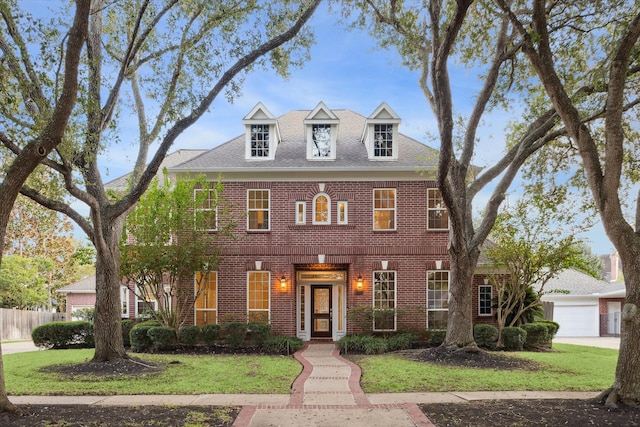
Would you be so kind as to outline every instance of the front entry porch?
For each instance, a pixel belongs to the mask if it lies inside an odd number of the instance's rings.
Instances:
[[[329,340],[336,341],[346,334],[346,271],[297,271],[296,278],[297,336],[305,341],[316,340]]]

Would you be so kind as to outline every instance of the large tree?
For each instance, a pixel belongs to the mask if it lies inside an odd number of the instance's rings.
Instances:
[[[246,73],[257,65],[270,66],[285,75],[291,64],[303,62],[312,36],[301,29],[317,8],[320,0],[305,0],[250,2],[210,0],[178,1],[126,0],[115,2],[94,0],[87,40],[87,59],[82,89],[82,107],[74,118],[74,136],[65,147],[43,162],[61,176],[69,193],[90,208],[88,220],[69,203],[47,197],[33,188],[23,186],[22,193],[45,206],[66,214],[80,226],[96,248],[96,308],[94,321],[95,343],[94,361],[106,361],[127,357],[121,336],[119,303],[120,269],[119,243],[125,217],[145,191],[176,138],[203,115],[221,93],[233,99]],[[126,122],[122,116],[136,118],[138,134],[129,141],[134,147],[135,165],[127,186],[114,193],[105,187],[102,174],[101,155],[106,153],[111,145],[125,138]]]
[[[62,143],[69,119],[77,99],[78,73],[82,48],[87,32],[90,0],[77,0],[75,13],[71,27],[61,34],[57,33],[56,42],[61,48],[47,47],[64,59],[58,62],[56,67],[51,67],[50,61],[35,61],[26,45],[33,27],[20,31],[12,9],[13,4],[0,1],[0,13],[3,29],[0,35],[0,50],[2,54],[0,70],[3,101],[0,105],[0,142],[16,155],[10,159],[2,158],[2,180],[0,184],[0,260],[1,264],[7,226],[12,208],[21,188],[29,176],[49,153]],[[5,386],[2,359],[0,350],[0,411],[20,411],[8,399]],[[46,90],[43,76],[55,77],[56,85]],[[42,27],[36,27],[35,31],[44,31]]]
[[[625,180],[638,181],[638,153],[640,149],[640,138],[637,131],[640,54],[640,5],[636,2],[619,1],[575,2],[568,4],[534,0],[528,8],[511,9],[512,3],[499,0],[500,5],[523,38],[522,48],[565,126],[570,140],[558,148],[555,154],[563,154],[562,161],[567,163],[572,156],[579,156],[582,167],[580,171],[587,184],[607,235],[620,255],[626,286],[626,298],[622,316],[620,352],[613,386],[602,394],[602,398],[610,407],[620,403],[635,406],[640,405],[640,359],[637,354],[640,337],[640,218],[640,193],[627,199],[623,192]],[[571,96],[576,87],[584,87],[583,93],[588,94],[595,87],[601,87],[604,91],[600,97]],[[595,123],[584,122],[595,112],[602,112],[602,118]],[[574,60],[567,63],[558,60],[567,51],[573,52]],[[632,213],[629,220],[624,209],[628,204]]]

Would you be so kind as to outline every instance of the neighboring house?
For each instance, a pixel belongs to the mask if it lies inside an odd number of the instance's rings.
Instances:
[[[66,319],[70,320],[79,320],[71,315],[74,311],[86,308],[94,308],[96,299],[96,279],[94,274],[79,281],[61,288],[57,292],[62,294],[66,294]]]
[[[620,315],[626,293],[623,282],[610,283],[604,280],[600,280],[579,271],[568,269],[560,272],[558,276],[547,283],[544,288],[545,293],[541,298],[543,302],[553,302],[553,320],[560,324],[560,328],[557,334],[558,337],[588,337],[612,335],[620,335]]]
[[[405,328],[446,328],[450,278],[448,253],[449,229],[448,213],[436,186],[437,151],[399,132],[400,117],[384,102],[367,117],[349,110],[330,110],[322,101],[312,110],[292,111],[277,118],[260,102],[237,126],[245,131],[239,136],[179,165],[167,168],[172,179],[203,173],[213,182],[222,176],[223,195],[233,206],[233,213],[241,220],[237,231],[238,239],[225,242],[217,272],[211,274],[189,322],[200,325],[234,319],[246,321],[269,321],[276,333],[311,339],[337,339],[359,328],[348,315],[353,309],[373,310],[377,315],[373,323],[374,331],[393,331]],[[474,281],[474,322],[496,323],[491,302],[494,290],[478,275]],[[181,281],[182,286],[194,287],[194,278]],[[204,232],[216,233],[215,222]]]

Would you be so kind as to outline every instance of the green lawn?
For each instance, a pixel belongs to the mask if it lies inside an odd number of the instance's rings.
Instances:
[[[72,378],[53,373],[41,372],[41,368],[52,365],[82,363],[93,357],[93,350],[48,350],[3,356],[6,386],[9,395],[71,395],[156,394],[269,393],[288,394],[294,380],[301,371],[301,366],[294,358],[281,356],[209,355],[190,356],[184,355],[135,355],[149,362],[164,364],[163,372],[136,377],[122,376],[101,378],[77,376]],[[363,369],[362,386],[367,393],[392,392],[489,391],[494,390],[545,390],[600,391],[612,385],[618,351],[614,350],[564,344],[554,344],[554,351],[545,353],[503,353],[512,357],[523,357],[542,363],[544,368],[537,371],[504,371],[448,367],[408,360],[398,355],[348,356]]]
[[[349,356],[363,371],[361,385],[366,393],[394,392],[432,392],[455,391],[543,390],[556,391],[599,391],[611,386],[613,382],[618,352],[617,350],[562,344],[553,344],[554,351],[545,353],[528,352],[514,353],[503,353],[508,356],[528,358],[544,364],[544,369],[536,371],[505,371],[449,367],[407,360],[400,356],[391,354],[378,356]]]
[[[82,395],[86,394],[101,395],[128,394],[207,394],[211,393],[284,394],[290,393],[291,385],[302,369],[300,364],[291,357],[277,356],[255,356],[235,355],[231,356],[205,355],[192,356],[184,355],[155,355],[145,354],[135,355],[149,362],[166,364],[161,373],[135,377],[125,376],[114,376],[102,378],[77,376],[72,378],[53,373],[41,372],[40,368],[52,365],[82,363],[93,357],[94,350],[49,350],[45,351],[3,355],[6,388],[9,395]],[[180,363],[168,364],[172,360]]]

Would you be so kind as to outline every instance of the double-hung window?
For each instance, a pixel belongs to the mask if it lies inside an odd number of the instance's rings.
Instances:
[[[209,324],[217,324],[217,272],[209,272],[205,278],[201,273],[197,271],[194,284],[196,300],[195,305],[195,323],[197,326],[201,326]]]
[[[444,203],[439,189],[431,188],[427,190],[427,211],[428,221],[427,228],[433,230],[445,230],[449,228],[448,212]]]
[[[396,189],[374,189],[373,196],[374,200],[373,213],[373,226],[374,230],[396,230]]]
[[[490,316],[493,314],[492,307],[492,285],[480,285],[478,289],[478,314],[481,316]]]
[[[446,329],[447,325],[449,298],[449,271],[427,271],[427,328],[432,329]]]
[[[247,204],[248,208],[247,223],[247,230],[269,230],[270,228],[269,218],[270,204],[270,190],[248,190],[247,195]]]
[[[258,322],[265,323],[269,322],[270,306],[270,272],[266,271],[248,271],[247,290],[248,322]]]
[[[374,310],[373,329],[376,331],[392,331],[396,330],[396,271],[374,271],[373,276],[373,312]]]
[[[196,202],[195,217],[197,230],[208,231],[213,231],[217,230],[217,191],[210,189],[194,189],[194,198]]]

